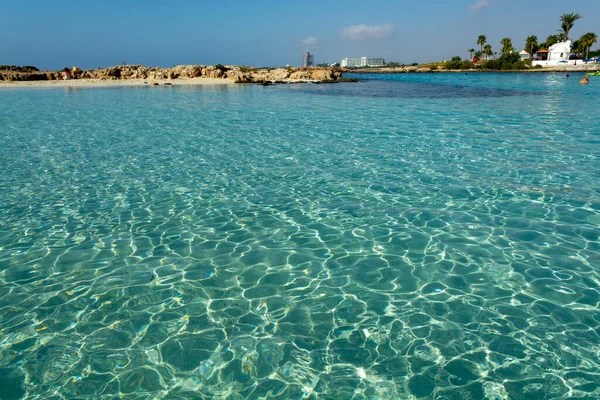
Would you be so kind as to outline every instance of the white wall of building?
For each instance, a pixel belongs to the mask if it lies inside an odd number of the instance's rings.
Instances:
[[[556,60],[552,61],[533,61],[531,65],[536,66],[538,65],[543,67],[547,67],[561,65],[581,65],[588,64],[583,62],[583,60],[565,60],[561,62],[559,61],[561,60]]]
[[[342,59],[340,63],[341,67],[378,67],[385,66],[385,60],[382,58],[372,58],[363,57],[359,58],[346,58]]]
[[[534,66],[540,65],[541,66],[553,66],[565,64],[569,64],[574,65],[577,61],[581,62],[581,60],[569,60],[571,48],[571,41],[569,40],[564,42],[560,42],[552,46],[547,50],[549,51],[547,60],[539,61],[533,61],[532,64]]]

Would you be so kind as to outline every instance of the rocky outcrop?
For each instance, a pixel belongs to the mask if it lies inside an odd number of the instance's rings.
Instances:
[[[52,80],[54,75],[50,74],[42,72],[26,72],[6,71],[0,70],[0,81],[37,81]]]
[[[107,68],[91,70],[82,70],[76,67],[72,68],[71,75],[76,79],[119,80],[137,79],[158,80],[193,79],[197,78],[228,79],[235,83],[257,83],[261,84],[270,83],[315,82],[336,82],[341,80],[342,74],[340,70],[329,68],[289,68],[259,69],[251,67],[217,65],[213,66],[197,65],[181,65],[170,68],[148,67],[141,65],[120,65]],[[42,72],[33,71],[25,72],[16,68],[12,70],[0,70],[0,80],[61,80],[60,71]]]
[[[306,82],[332,82],[339,81],[342,76],[341,71],[331,68],[285,68],[272,69],[248,70],[238,67],[232,67],[227,73],[229,79],[237,83],[283,83]]]

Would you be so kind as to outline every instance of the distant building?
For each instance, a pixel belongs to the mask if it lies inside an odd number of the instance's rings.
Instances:
[[[526,60],[530,58],[530,56],[529,54],[526,50],[522,50],[519,54],[521,60]]]
[[[570,39],[564,42],[560,42],[550,46],[548,50],[541,50],[536,53],[538,59],[532,62],[534,66],[538,65],[545,66],[553,66],[561,64],[575,64],[577,60],[570,60],[571,43]]]
[[[303,61],[302,66],[305,67],[313,67],[314,65],[314,55],[309,52],[305,52],[303,55]]]
[[[341,67],[380,67],[385,66],[385,60],[382,58],[372,58],[362,57],[360,58],[346,58],[341,60]]]

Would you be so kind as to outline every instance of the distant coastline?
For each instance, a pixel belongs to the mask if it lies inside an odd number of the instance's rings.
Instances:
[[[600,69],[600,64],[583,64],[579,65],[572,65],[549,67],[512,70],[494,70],[472,69],[445,69],[424,65],[416,66],[394,67],[364,68],[342,69],[341,72],[345,74],[391,74],[414,73],[500,73],[562,73],[585,72],[595,71]]]
[[[168,68],[148,67],[140,65],[124,65],[92,70],[81,70],[76,67],[63,71],[41,71],[34,67],[0,66],[0,88],[37,87],[91,87],[114,86],[145,86],[202,85],[260,84],[264,85],[300,83],[333,83],[355,81],[351,74],[364,74],[463,73],[567,73],[597,71],[599,64],[583,64],[575,66],[571,65],[558,67],[511,70],[500,70],[465,69],[455,70],[442,68],[435,65],[369,68],[357,68],[353,69],[317,67],[305,68],[259,68],[239,66],[221,66],[185,65]],[[67,71],[70,79],[62,79]]]

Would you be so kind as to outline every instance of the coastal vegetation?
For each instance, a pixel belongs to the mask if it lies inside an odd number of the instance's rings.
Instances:
[[[528,51],[530,60],[531,59],[533,59],[533,54],[536,48],[538,47],[537,36],[533,35],[527,37],[525,44],[525,49]]]
[[[24,73],[39,72],[38,68],[34,66],[18,66],[0,65],[0,70],[7,71],[20,72]]]
[[[500,57],[496,59],[486,61],[481,64],[481,68],[485,70],[523,70],[529,67],[522,59],[521,61],[519,54],[513,51],[507,51],[502,53]]]
[[[444,69],[449,70],[457,70],[474,69],[476,65],[472,62],[468,60],[464,60],[459,56],[454,56],[450,61],[446,61],[443,66]]]
[[[504,38],[501,40],[502,50],[502,54],[513,52],[515,51],[512,45],[512,40],[509,38]]]
[[[568,35],[576,20],[583,18],[577,13],[570,13],[568,14],[564,14],[560,17],[561,23],[562,35],[562,39],[565,41],[569,39]]]
[[[494,70],[500,70],[504,71],[509,70],[521,70],[528,69],[530,65],[528,65],[525,61],[521,60],[518,53],[509,51],[503,53],[496,59],[490,59],[485,61],[480,64],[476,64],[468,60],[464,60],[457,56],[453,57],[450,61],[443,63],[442,68],[446,70],[470,70],[477,69],[493,71]]]
[[[578,40],[573,43],[573,47],[578,53],[582,55],[585,53],[585,59],[589,58],[589,55],[591,46],[598,42],[598,38],[596,33],[588,32],[581,36],[579,40]]]
[[[412,66],[417,66],[420,64],[418,63],[412,63],[408,64],[396,62],[388,62],[386,65],[386,67],[391,68],[399,67]]]
[[[483,55],[488,58],[496,54],[493,52],[491,44],[486,44],[484,47]]]
[[[484,35],[480,35],[477,40],[477,44],[480,45],[480,52],[482,55],[483,51],[483,46],[486,44],[487,40],[486,36]]]
[[[534,54],[540,50],[546,50],[555,44],[569,40],[569,35],[576,21],[583,17],[577,13],[568,13],[560,16],[560,28],[557,33],[548,35],[545,41],[539,43],[537,35],[530,35],[525,40],[524,49],[529,55],[529,59],[523,60],[513,45],[512,39],[508,37],[502,38],[500,42],[500,56],[496,58],[497,53],[493,51],[491,44],[487,43],[487,39],[486,35],[478,35],[476,42],[479,47],[478,52],[473,48],[469,48],[469,60],[473,61],[473,68],[480,68],[483,70],[519,70],[526,69],[531,67]],[[598,42],[598,38],[596,34],[592,32],[588,32],[572,43],[572,52],[583,58],[589,59],[590,55],[595,56],[595,52],[590,51],[592,46]],[[444,63],[444,69],[468,69],[468,63],[457,56],[450,61]]]

